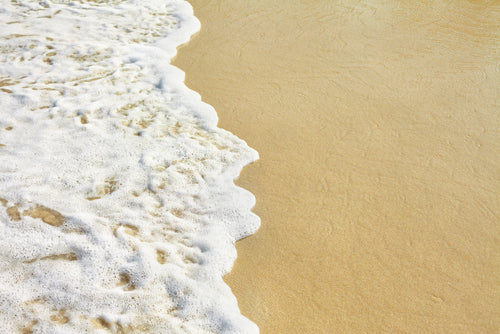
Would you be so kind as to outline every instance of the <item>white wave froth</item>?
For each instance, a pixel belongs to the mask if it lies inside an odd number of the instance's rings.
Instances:
[[[0,247],[0,333],[257,333],[257,327],[240,314],[234,297],[221,277],[230,270],[236,256],[234,242],[258,229],[259,219],[250,211],[255,197],[232,183],[243,166],[257,159],[257,153],[232,134],[216,127],[217,117],[213,108],[202,102],[199,95],[185,87],[183,72],[169,64],[179,44],[186,42],[200,27],[188,3],[177,0],[52,1],[2,0],[0,12]]]

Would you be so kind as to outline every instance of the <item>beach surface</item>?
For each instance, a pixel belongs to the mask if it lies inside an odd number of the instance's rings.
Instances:
[[[218,111],[219,126],[236,134],[259,152],[260,160],[244,169],[237,183],[258,197],[254,211],[263,221],[258,233],[237,243],[238,259],[226,280],[236,294],[242,313],[260,326],[261,333],[497,333],[500,328],[500,227],[500,128],[499,97],[500,3],[496,1],[389,2],[368,1],[297,1],[189,0],[203,27],[187,46],[181,48],[174,63],[186,72],[186,83]]]

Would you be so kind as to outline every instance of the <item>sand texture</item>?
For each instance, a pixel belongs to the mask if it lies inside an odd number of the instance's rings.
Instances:
[[[500,329],[500,226],[500,117],[499,98],[500,76],[500,2],[496,1],[394,1],[222,0],[212,1],[190,0],[202,25],[201,32],[179,52],[174,64],[187,72],[186,83],[218,111],[221,127],[230,130],[260,152],[260,160],[244,170],[238,182],[257,196],[255,211],[263,221],[258,233],[238,243],[238,259],[227,280],[237,297],[242,313],[258,324],[262,333],[498,333]]]

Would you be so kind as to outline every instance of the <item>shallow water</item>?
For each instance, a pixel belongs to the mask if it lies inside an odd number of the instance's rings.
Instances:
[[[256,333],[257,327],[241,315],[234,297],[222,278],[231,268],[236,255],[233,242],[257,230],[259,219],[249,211],[255,201],[252,194],[232,184],[243,166],[257,159],[257,153],[232,134],[216,127],[217,116],[213,108],[202,102],[199,95],[183,86],[184,73],[169,64],[179,44],[186,42],[200,28],[189,4],[183,1],[19,1],[2,1],[0,44],[0,278],[0,331],[7,333],[166,333]]]
[[[195,39],[180,50],[175,63],[187,72],[187,84],[218,110],[221,126],[237,134],[258,150],[261,159],[244,170],[238,182],[257,195],[256,213],[262,218],[262,226],[256,234],[237,243],[239,260],[226,278],[237,296],[242,312],[257,323],[262,333],[497,333],[499,328],[498,243],[500,212],[500,165],[499,60],[500,7],[498,1],[377,1],[221,0],[213,1],[191,0],[203,27]]]

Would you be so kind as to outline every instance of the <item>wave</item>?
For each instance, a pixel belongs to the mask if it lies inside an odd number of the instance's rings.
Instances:
[[[256,231],[260,219],[250,211],[256,201],[251,193],[234,185],[233,181],[245,165],[257,159],[259,155],[242,140],[217,126],[216,111],[184,85],[184,73],[170,64],[178,46],[186,41],[201,27],[188,2],[175,0],[43,1],[14,0],[2,3],[0,41],[0,259],[0,332],[33,333],[257,333],[258,327],[240,314],[236,300],[221,277],[231,269],[236,256],[234,242]]]

